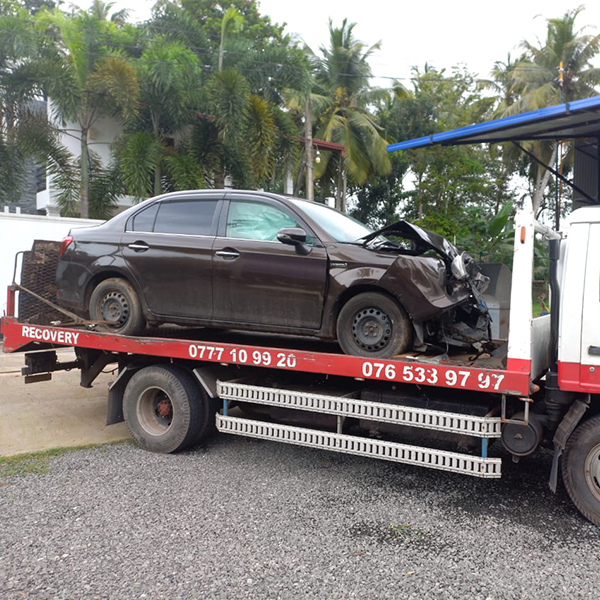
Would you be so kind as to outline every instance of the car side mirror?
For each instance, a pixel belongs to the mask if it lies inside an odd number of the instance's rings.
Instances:
[[[310,246],[306,244],[307,235],[304,229],[297,227],[293,227],[291,228],[283,228],[278,231],[277,238],[283,244],[295,246],[298,254],[306,255],[310,252],[311,248]]]

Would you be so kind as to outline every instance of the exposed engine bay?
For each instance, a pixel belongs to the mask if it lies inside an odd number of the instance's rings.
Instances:
[[[440,258],[445,266],[445,286],[449,294],[453,296],[462,291],[465,296],[464,301],[444,312],[424,322],[413,322],[416,335],[414,345],[415,350],[449,351],[449,347],[472,349],[479,353],[492,350],[491,339],[491,317],[483,295],[489,284],[489,278],[483,274],[474,259],[466,252],[461,252],[445,238],[406,221],[401,220],[372,233],[361,240],[365,247],[372,247],[379,251],[384,251],[409,256],[435,256]]]

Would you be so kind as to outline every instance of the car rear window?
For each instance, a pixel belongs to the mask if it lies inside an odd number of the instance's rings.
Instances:
[[[158,210],[158,204],[154,204],[148,208],[137,213],[133,218],[131,222],[131,230],[138,232],[153,232],[154,221]]]
[[[165,233],[195,235],[210,235],[214,234],[214,229],[213,224],[218,200],[213,200],[176,201],[168,202],[161,202],[157,217],[154,226],[154,232],[159,233]]]

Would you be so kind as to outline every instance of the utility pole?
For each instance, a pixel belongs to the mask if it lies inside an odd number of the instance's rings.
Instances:
[[[305,137],[306,189],[306,199],[310,201],[314,201],[314,172],[313,155],[312,132],[312,123],[310,97],[310,93],[307,94],[305,109]]]
[[[558,177],[555,177],[555,230],[558,231],[560,227],[560,223],[561,201],[559,193],[559,181]],[[564,72],[563,63],[562,59],[559,63],[559,77],[558,79],[560,91],[560,103],[563,104],[564,86]],[[560,141],[557,141],[555,164],[555,171],[559,173],[559,154],[561,165],[562,163],[562,145]]]

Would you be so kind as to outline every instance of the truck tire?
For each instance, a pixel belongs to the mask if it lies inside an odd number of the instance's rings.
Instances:
[[[352,297],[342,308],[337,319],[337,339],[342,349],[345,354],[377,358],[390,358],[407,350],[412,340],[412,326],[409,318],[400,304],[386,294],[375,292],[365,292]]]
[[[573,502],[582,514],[595,525],[600,526],[600,416],[595,416],[578,426],[568,440],[562,459],[562,468],[563,480],[568,493]]]
[[[91,321],[108,321],[108,323],[98,325],[99,329],[122,335],[138,335],[145,329],[145,321],[141,304],[136,292],[131,284],[123,278],[110,278],[102,281],[96,286],[91,295],[89,305],[89,313]]]
[[[126,386],[123,399],[123,414],[129,430],[136,443],[145,450],[161,453],[172,453],[196,444],[203,438],[209,429],[210,419],[214,419],[214,408],[205,392],[189,372],[181,367],[173,365],[157,365],[144,368],[135,373]]]

